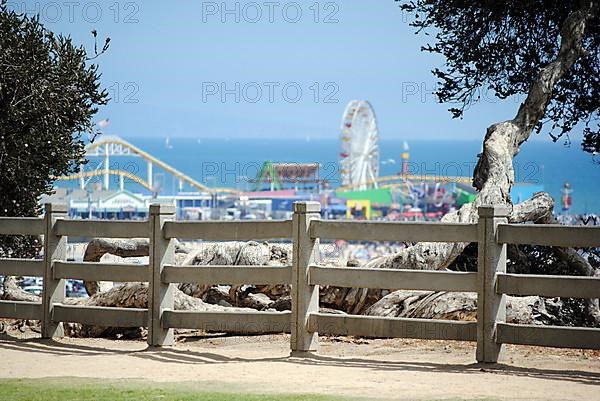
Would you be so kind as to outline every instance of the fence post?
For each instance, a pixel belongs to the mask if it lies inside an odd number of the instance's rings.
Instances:
[[[174,220],[175,216],[175,208],[171,205],[156,205],[150,205],[149,215],[150,233],[150,241],[149,264],[150,270],[148,298],[148,330],[147,341],[149,345],[156,346],[166,346],[174,344],[174,338],[173,329],[163,328],[161,324],[162,313],[164,309],[174,309],[174,284],[162,283],[162,272],[165,264],[169,264],[174,263],[174,240],[165,238],[163,234],[163,227],[166,220]]]
[[[310,313],[317,313],[319,309],[319,285],[311,286],[309,282],[309,265],[319,261],[319,240],[310,237],[309,230],[310,220],[320,218],[321,205],[317,202],[295,202],[294,206],[293,223],[293,255],[292,278],[292,312],[291,345],[292,355],[301,355],[307,352],[318,352],[319,341],[317,332],[308,332],[308,318]]]
[[[65,279],[55,279],[53,273],[53,262],[56,260],[66,260],[66,237],[58,236],[54,234],[54,227],[57,219],[63,219],[67,216],[68,208],[66,204],[54,204],[48,203],[44,205],[45,209],[44,254],[43,296],[42,301],[43,314],[41,324],[41,330],[42,338],[56,338],[63,337],[64,333],[62,323],[52,321],[53,303],[63,303],[65,296]]]
[[[503,346],[496,342],[496,323],[506,319],[506,295],[496,293],[496,272],[506,272],[506,244],[497,244],[497,228],[499,223],[507,223],[508,208],[503,206],[484,206],[478,208],[479,219],[478,224],[479,241],[478,246],[478,273],[477,277],[478,285],[477,332],[477,345],[476,358],[478,362],[491,363],[496,363]]]

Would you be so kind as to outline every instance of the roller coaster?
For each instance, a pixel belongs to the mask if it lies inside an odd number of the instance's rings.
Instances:
[[[103,177],[103,188],[107,190],[110,189],[110,176],[118,176],[120,180],[120,189],[124,189],[125,179],[128,179],[142,186],[150,191],[154,191],[155,189],[153,172],[155,167],[159,168],[170,174],[178,180],[180,192],[186,184],[193,189],[208,193],[234,193],[238,191],[230,188],[210,188],[176,169],[137,147],[119,137],[109,136],[101,139],[86,146],[86,158],[94,157],[98,157],[102,158],[102,162],[98,165],[96,169],[86,171],[83,164],[79,173],[66,176],[57,177],[57,180],[79,180],[82,190],[86,185],[86,178],[95,177]],[[118,156],[141,157],[147,162],[147,176],[146,180],[128,171],[110,168],[110,161],[112,157],[120,157]]]

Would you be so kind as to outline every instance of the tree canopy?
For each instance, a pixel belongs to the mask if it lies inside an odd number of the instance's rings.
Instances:
[[[599,121],[600,99],[600,29],[597,5],[589,1],[535,0],[425,0],[407,1],[397,0],[403,11],[415,15],[410,24],[420,31],[432,36],[433,40],[422,48],[425,51],[445,56],[446,62],[444,66],[433,71],[439,82],[437,94],[441,102],[454,104],[450,109],[454,117],[460,117],[473,104],[481,100],[481,92],[489,90],[500,99],[527,93],[542,68],[557,58],[561,44],[561,32],[569,16],[583,8],[589,12],[582,44],[584,50],[572,66],[555,84],[543,118],[536,124],[536,130],[548,133],[555,141],[575,130],[583,131],[582,148],[591,153],[600,151],[600,125]]]
[[[106,104],[109,93],[100,89],[98,65],[88,65],[88,57],[84,48],[75,46],[70,38],[55,34],[45,28],[36,17],[29,17],[10,10],[4,1],[0,5],[0,137],[0,193],[0,214],[16,216],[23,215],[33,215],[37,210],[38,196],[51,191],[53,177],[77,171],[84,155],[83,133],[91,132],[94,124],[92,119],[98,110],[96,106]]]
[[[100,76],[97,65],[90,64],[86,50],[73,44],[71,38],[52,33],[41,24],[38,17],[31,17],[11,11],[5,0],[0,0],[0,205],[0,216],[31,216],[37,214],[39,195],[51,192],[53,177],[76,172],[83,161],[85,144],[82,135],[93,130],[93,117],[98,111],[98,106],[107,103],[108,93],[100,88]]]

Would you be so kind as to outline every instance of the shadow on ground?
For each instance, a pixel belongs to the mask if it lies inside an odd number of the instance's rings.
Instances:
[[[387,371],[460,373],[465,375],[486,373],[560,381],[566,381],[590,385],[600,386],[600,373],[572,370],[548,369],[514,366],[502,363],[492,364],[455,364],[428,362],[419,362],[387,361],[365,358],[350,358],[313,354],[308,354],[300,357],[296,356],[269,357],[259,358],[242,358],[232,357],[212,352],[201,352],[190,350],[182,350],[175,347],[144,347],[140,342],[140,350],[129,350],[74,344],[68,344],[52,340],[34,339],[12,339],[8,341],[0,341],[0,348],[37,353],[43,353],[68,356],[125,355],[164,363],[187,364],[223,364],[235,362],[240,363],[279,363],[305,365],[337,367],[343,369],[354,368],[369,369],[377,371]]]

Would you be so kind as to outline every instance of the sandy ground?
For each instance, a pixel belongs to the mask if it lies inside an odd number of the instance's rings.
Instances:
[[[500,364],[484,366],[474,363],[474,344],[457,342],[408,340],[367,340],[347,338],[322,338],[320,354],[305,358],[289,357],[289,335],[237,337],[213,335],[196,335],[180,336],[176,346],[165,348],[149,348],[141,341],[66,338],[56,341],[13,337],[4,334],[0,339],[0,378],[28,378],[65,377],[150,380],[156,382],[180,382],[209,391],[268,393],[312,393],[380,399],[425,399],[468,398],[562,400],[600,400],[600,352],[508,346]]]

